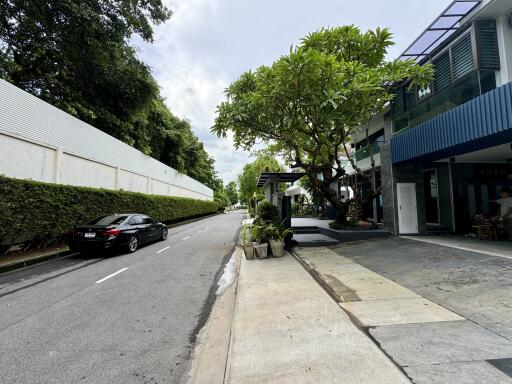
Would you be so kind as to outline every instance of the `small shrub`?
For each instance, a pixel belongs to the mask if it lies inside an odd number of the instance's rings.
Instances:
[[[286,229],[284,225],[281,224],[277,225],[271,224],[265,227],[265,233],[268,238],[271,238],[275,240],[283,240],[288,237],[288,236],[293,235],[293,231],[289,229]]]
[[[280,216],[278,208],[270,202],[268,201],[262,201],[258,206],[258,215],[263,221],[270,222],[278,222],[279,220],[279,216]]]

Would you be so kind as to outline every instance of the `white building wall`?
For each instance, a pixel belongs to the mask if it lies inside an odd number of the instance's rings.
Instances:
[[[497,32],[500,57],[501,70],[497,73],[497,85],[500,86],[510,82],[512,82],[512,30],[511,19],[509,19],[510,15],[503,15],[496,20]]]
[[[58,109],[30,94],[0,79],[0,174],[10,177],[47,182],[130,191],[209,200],[213,200],[213,191],[203,184],[185,175],[180,174],[175,170],[120,141]]]

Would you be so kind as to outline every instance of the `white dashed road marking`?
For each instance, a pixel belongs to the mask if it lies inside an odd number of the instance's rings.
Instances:
[[[96,285],[97,284],[101,283],[110,278],[128,269],[127,267],[126,267],[122,269],[103,278],[97,281],[96,280]]]

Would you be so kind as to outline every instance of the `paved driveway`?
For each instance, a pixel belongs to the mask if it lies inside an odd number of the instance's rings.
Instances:
[[[389,238],[339,247],[335,251],[370,269],[455,312],[512,341],[512,259],[497,257],[412,240],[397,238]]]
[[[368,332],[388,355],[405,371],[414,384],[512,384],[512,259],[495,256],[402,238],[390,238],[336,247],[337,254],[370,271],[355,280],[364,286],[369,281],[367,274],[376,273],[392,281],[429,300],[454,313],[460,315],[463,319],[433,321],[424,317],[431,304],[422,311],[417,307],[396,305],[397,313],[388,314],[391,319],[402,317],[401,322],[376,322],[377,326],[369,327]],[[382,318],[382,312],[371,312],[379,306],[389,309],[389,301],[361,302],[341,304],[357,314],[357,310]],[[408,321],[399,310],[408,314],[423,314],[424,320]]]

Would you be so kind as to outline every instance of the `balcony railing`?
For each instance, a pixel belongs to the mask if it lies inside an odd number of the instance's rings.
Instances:
[[[411,128],[440,115],[481,95],[496,88],[495,72],[488,70],[481,70],[472,72],[462,79],[448,88],[443,90],[412,106],[406,106],[406,110],[401,112],[393,111],[394,131],[397,132],[407,128]]]
[[[375,155],[380,152],[380,147],[379,143],[375,142],[374,142],[370,145],[368,145],[354,152],[354,157],[356,161],[360,161],[367,158],[371,156],[372,150],[374,155]]]

